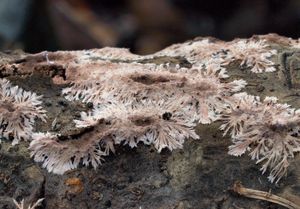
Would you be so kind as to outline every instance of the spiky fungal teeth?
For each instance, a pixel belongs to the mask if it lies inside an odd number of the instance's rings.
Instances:
[[[272,72],[276,70],[272,57],[278,53],[270,47],[265,39],[261,38],[257,39],[253,38],[248,40],[237,40],[227,43],[221,41],[209,39],[201,39],[174,45],[152,55],[144,56],[134,55],[125,49],[106,48],[87,52],[76,52],[74,56],[77,56],[76,64],[71,65],[66,73],[72,85],[62,90],[62,94],[70,101],[79,100],[86,103],[92,103],[94,108],[91,112],[82,112],[80,119],[74,121],[77,128],[89,130],[75,139],[63,141],[58,139],[57,135],[46,133],[35,134],[30,149],[35,160],[42,163],[49,171],[61,174],[68,170],[76,168],[81,164],[97,167],[109,152],[114,152],[114,145],[119,144],[135,147],[140,143],[151,144],[160,152],[165,148],[171,150],[183,147],[184,141],[189,138],[198,139],[199,137],[195,132],[195,127],[197,123],[208,124],[218,120],[224,121],[220,128],[226,134],[230,132],[233,144],[229,148],[229,154],[239,156],[248,152],[253,160],[263,164],[262,171],[271,170],[268,180],[278,182],[286,173],[290,161],[300,149],[298,133],[299,121],[299,112],[285,104],[278,104],[276,97],[266,97],[262,102],[259,97],[239,92],[247,85],[243,79],[226,82],[228,77],[226,67],[233,62],[238,63],[240,69],[248,69],[252,72],[259,73]],[[166,57],[177,61],[183,57],[187,65],[165,63],[161,64],[143,63],[142,60],[166,59]],[[3,82],[2,89],[8,90],[7,82]],[[42,112],[37,111],[36,116],[42,118]],[[108,60],[117,60],[122,60],[119,64]],[[81,66],[88,66],[84,71]],[[127,62],[132,59],[136,62]],[[39,106],[38,101],[34,107]]]
[[[50,172],[58,174],[62,174],[69,170],[77,168],[81,163],[85,166],[89,166],[90,164],[96,169],[103,159],[103,155],[104,156],[108,155],[108,151],[101,144],[101,140],[105,140],[99,136],[90,134],[80,139],[76,139],[69,141],[59,141],[58,136],[54,134],[50,133],[37,133],[33,135],[33,140],[30,144],[29,150],[31,150],[31,155],[36,162],[42,162],[42,166]]]
[[[18,143],[21,139],[26,140],[30,140],[33,132],[33,128],[36,119],[40,119],[45,122],[46,120],[46,111],[43,109],[41,99],[42,97],[33,92],[26,91],[21,88],[17,86],[12,86],[8,80],[4,79],[0,79],[0,136],[7,138],[13,138],[12,144],[14,145]]]
[[[61,174],[67,171],[78,167],[81,161],[86,167],[90,164],[95,168],[101,163],[102,157],[108,155],[110,151],[114,151],[114,144],[127,144],[131,147],[135,147],[141,142],[148,145],[153,143],[159,153],[164,148],[172,149],[182,148],[184,140],[188,138],[198,139],[199,137],[193,130],[196,124],[197,119],[193,115],[189,115],[172,104],[160,103],[149,101],[144,101],[134,106],[130,104],[115,103],[104,105],[100,108],[96,108],[88,114],[83,112],[81,115],[81,120],[74,120],[76,126],[81,128],[94,126],[94,131],[83,134],[80,138],[69,141],[59,141],[57,136],[49,133],[44,134],[40,133],[35,134],[29,148],[35,161],[39,162],[43,162],[43,166],[50,172]]]
[[[232,105],[227,114],[223,116],[224,123],[221,127],[225,134],[230,131],[231,133],[233,144],[229,148],[229,155],[239,156],[248,151],[251,159],[263,164],[261,170],[264,174],[269,168],[271,171],[268,179],[272,182],[278,182],[287,172],[288,167],[295,154],[300,151],[300,138],[298,133],[300,122],[300,111],[290,107],[289,105],[277,103],[277,97],[267,97],[262,101],[257,97],[243,93],[235,95],[236,103]]]
[[[81,112],[81,120],[74,120],[77,128],[93,128],[91,132],[93,140],[87,139],[85,134],[75,141],[65,142],[59,142],[50,140],[45,137],[32,141],[31,150],[36,161],[43,162],[43,166],[56,173],[64,172],[77,167],[81,158],[84,159],[84,164],[92,163],[95,168],[101,161],[100,159],[92,161],[90,149],[80,148],[71,144],[82,143],[94,148],[98,144],[106,144],[109,150],[113,150],[113,144],[127,144],[131,147],[136,147],[139,143],[152,144],[159,152],[166,147],[170,150],[182,148],[186,138],[198,139],[199,137],[194,130],[197,123],[210,123],[218,119],[223,109],[230,100],[232,94],[241,90],[247,83],[242,80],[236,80],[229,83],[222,83],[220,79],[227,77],[224,69],[207,68],[209,69],[177,72],[170,72],[166,70],[148,71],[150,70],[139,71],[128,69],[117,69],[100,75],[97,86],[87,82],[81,83],[75,83],[72,87],[64,89],[63,93],[68,99],[73,100],[81,99],[85,102],[93,102],[94,109],[90,112]],[[103,156],[107,154],[98,147],[96,156]],[[55,152],[50,150],[51,145],[60,151]],[[46,157],[42,156],[44,152]],[[54,157],[60,153],[58,157]]]

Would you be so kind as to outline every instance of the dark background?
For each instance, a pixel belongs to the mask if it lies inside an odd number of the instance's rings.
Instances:
[[[199,36],[211,36],[226,40],[231,40],[238,37],[246,38],[256,34],[276,33],[286,36],[296,38],[300,37],[300,0],[294,0],[175,0],[0,0],[0,44],[1,50],[20,48],[28,52],[37,52],[47,50],[63,50],[97,48],[106,46],[123,47],[129,48],[132,52],[140,54],[149,54],[161,49],[173,43],[180,42]]]

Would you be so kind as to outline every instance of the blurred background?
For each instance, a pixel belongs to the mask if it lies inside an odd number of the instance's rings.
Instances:
[[[181,42],[199,36],[211,36],[226,40],[231,40],[237,37],[247,38],[255,34],[275,33],[295,38],[300,37],[300,0],[294,0],[175,0],[0,0],[0,50],[22,49],[32,53],[47,50],[69,50],[95,48],[107,46],[130,48],[132,52],[139,54],[148,54],[159,50],[173,43]]]

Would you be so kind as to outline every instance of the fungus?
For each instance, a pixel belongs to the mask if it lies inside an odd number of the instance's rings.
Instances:
[[[33,126],[35,122],[35,119],[40,119],[45,122],[46,120],[46,111],[41,107],[42,102],[40,101],[41,97],[36,94],[31,92],[25,91],[17,86],[12,86],[8,80],[4,79],[0,79],[0,136],[7,138],[13,138],[12,145],[18,144],[21,139],[26,140],[30,140],[33,132]]]
[[[289,105],[277,103],[277,98],[273,97],[267,97],[261,102],[259,98],[243,93],[235,95],[237,102],[231,106],[222,118],[225,122],[221,127],[225,135],[230,129],[232,138],[233,145],[229,146],[229,155],[239,156],[248,151],[251,159],[263,164],[261,170],[264,174],[269,168],[271,171],[268,179],[273,183],[276,179],[276,183],[285,175],[286,175],[290,160],[294,158],[295,153],[300,151],[300,136],[299,138],[298,133],[300,122],[300,111],[290,107]]]

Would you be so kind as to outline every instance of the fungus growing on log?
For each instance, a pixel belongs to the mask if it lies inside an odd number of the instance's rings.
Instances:
[[[81,111],[80,117],[75,115],[69,122],[79,134],[72,134],[65,132],[63,136],[60,132],[33,133],[34,118],[45,119],[45,113],[41,106],[40,97],[11,86],[3,78],[1,103],[6,112],[18,113],[14,105],[10,105],[11,99],[31,105],[29,110],[21,110],[27,114],[20,121],[21,129],[32,135],[33,140],[30,144],[31,154],[35,161],[41,162],[48,171],[60,174],[83,165],[97,168],[108,154],[115,151],[117,146],[124,145],[133,148],[141,144],[152,145],[160,152],[164,149],[172,150],[182,148],[187,139],[198,139],[202,134],[195,131],[197,124],[209,124],[215,121],[222,121],[221,129],[225,135],[230,132],[233,144],[229,146],[229,154],[236,156],[249,152],[252,159],[263,164],[262,171],[270,170],[269,181],[278,182],[287,172],[287,168],[296,153],[300,151],[298,134],[299,120],[299,111],[286,104],[281,104],[273,97],[267,97],[262,102],[259,97],[242,92],[247,82],[229,71],[231,65],[238,69],[246,69],[255,73],[270,73],[277,70],[276,56],[277,52],[265,37],[258,37],[250,39],[225,42],[209,38],[198,39],[180,44],[176,44],[152,55],[142,56],[131,54],[127,49],[108,48],[78,51],[48,53],[46,59],[42,53],[26,57],[27,61],[18,63],[13,67],[8,64],[2,74],[9,77],[15,74],[14,69],[26,68],[22,75],[31,74],[34,70],[50,76],[54,84],[61,85],[61,95],[71,102],[79,101],[92,104],[92,109]],[[21,138],[30,138],[27,133],[10,131],[8,123],[2,117],[2,136],[7,137],[14,132],[17,141]],[[28,69],[28,64],[37,62],[35,70]],[[21,94],[26,98],[15,96]],[[23,122],[31,125],[25,126]]]
[[[258,96],[252,96],[245,93],[235,94],[237,101],[234,105],[232,105],[227,113],[223,115],[223,120],[226,121],[221,127],[225,135],[230,129],[231,131],[233,145],[229,146],[229,155],[239,156],[248,151],[251,159],[263,164],[261,170],[264,174],[268,168],[272,171],[271,172],[268,178],[271,182],[278,182],[286,173],[291,160],[297,152],[300,152],[300,133],[299,129],[300,121],[300,111],[293,108],[286,104],[279,104],[276,97],[267,97],[261,102]]]
[[[40,99],[42,97],[31,92],[25,91],[17,86],[12,86],[8,80],[4,79],[0,79],[0,136],[7,138],[13,138],[12,145],[18,144],[21,139],[26,140],[30,140],[33,132],[33,128],[36,119],[40,119],[45,122],[46,120],[46,111],[42,108]]]

